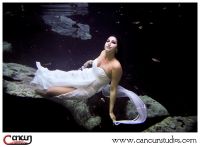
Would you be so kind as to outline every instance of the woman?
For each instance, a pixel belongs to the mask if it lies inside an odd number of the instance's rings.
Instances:
[[[117,95],[121,97],[131,97],[131,95],[127,95],[128,91],[122,87],[118,86],[120,80],[122,75],[122,68],[120,62],[116,59],[115,55],[118,49],[118,39],[114,36],[110,36],[105,43],[104,49],[101,53],[96,59],[87,61],[82,67],[82,69],[69,71],[67,72],[59,70],[50,71],[46,68],[42,67],[39,62],[36,62],[38,69],[32,82],[30,82],[42,86],[40,87],[45,90],[37,90],[38,93],[44,96],[54,96],[60,98],[88,98],[94,95],[94,94],[103,90],[103,94],[110,97],[109,112],[110,117],[115,124],[128,122],[126,121],[116,121],[115,115],[113,111]],[[140,110],[142,106],[146,110],[144,103],[140,101]],[[140,98],[136,95],[136,99]],[[87,67],[92,66],[91,69]],[[144,121],[144,117],[143,119],[142,121]],[[141,112],[144,113],[146,112]],[[146,116],[145,117],[146,120]]]

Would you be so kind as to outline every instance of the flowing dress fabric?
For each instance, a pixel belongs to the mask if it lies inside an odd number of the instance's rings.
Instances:
[[[31,83],[36,85],[43,89],[47,89],[50,87],[59,86],[72,87],[77,89],[73,91],[68,93],[57,96],[59,98],[88,98],[92,96],[96,93],[101,91],[104,86],[108,84],[110,80],[103,69],[99,67],[97,67],[97,60],[94,60],[92,67],[93,68],[86,68],[82,70],[73,70],[69,71],[55,70],[48,70],[48,68],[45,68],[41,66],[40,62],[36,62],[36,65],[38,69],[35,74],[35,76]]]
[[[120,97],[129,97],[129,98],[131,101],[136,107],[138,114],[138,115],[135,119],[131,120],[126,120],[116,121],[112,122],[116,125],[123,124],[138,124],[142,123],[146,120],[147,116],[147,111],[146,106],[142,100],[141,101],[140,97],[133,92],[124,88],[125,87],[119,86],[117,88],[117,95],[118,99]],[[107,97],[109,97],[110,93],[110,86],[109,84],[105,86],[102,90],[102,94]]]
[[[38,69],[35,74],[34,78],[31,82],[31,84],[35,84],[43,89],[48,89],[49,87],[58,86],[72,87],[76,88],[74,91],[56,96],[58,98],[64,99],[75,98],[79,98],[84,99],[88,98],[92,96],[98,92],[102,91],[103,95],[107,97],[111,96],[110,95],[110,84],[109,86],[110,80],[103,69],[99,67],[97,67],[97,59],[95,59],[93,63],[92,68],[86,68],[82,70],[63,71],[59,70],[48,70],[48,68],[45,68],[41,66],[40,62],[36,62],[36,65]],[[121,86],[117,86],[117,97],[129,97],[132,103],[135,105],[138,112],[138,117],[137,117],[133,120],[128,120],[114,121],[115,126],[116,125],[121,124],[137,124],[142,123],[146,120],[147,116],[147,112],[146,107],[143,101],[133,92],[126,89]]]

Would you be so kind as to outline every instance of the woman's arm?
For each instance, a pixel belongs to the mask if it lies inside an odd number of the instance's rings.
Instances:
[[[114,107],[116,99],[117,89],[117,87],[122,75],[122,68],[120,64],[116,64],[116,66],[115,64],[112,70],[112,76],[110,90],[110,98],[109,109],[109,113],[110,117],[114,122],[116,119],[116,118],[113,111],[114,111]]]
[[[86,68],[91,66],[93,62],[93,60],[87,60],[89,61],[85,62],[83,66]]]
[[[92,66],[93,60],[90,60],[86,61],[80,69],[88,68]]]
[[[97,59],[97,60],[102,56],[103,52],[104,51],[102,51],[99,56],[95,59],[93,60],[89,60],[83,64],[83,67],[82,65],[81,69],[93,67],[92,66],[93,61]]]

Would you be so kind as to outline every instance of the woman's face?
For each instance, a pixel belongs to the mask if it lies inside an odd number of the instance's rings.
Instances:
[[[104,46],[104,49],[108,52],[115,52],[116,54],[117,48],[117,38],[113,36],[110,36],[107,40]]]

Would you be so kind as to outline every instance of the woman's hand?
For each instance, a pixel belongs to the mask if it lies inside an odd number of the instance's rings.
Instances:
[[[87,60],[89,61],[85,62],[81,68],[78,69],[82,70],[83,70],[83,69],[92,67],[93,60]]]
[[[91,60],[87,61],[85,64],[84,62],[83,68],[88,68],[92,66],[93,60]]]
[[[113,122],[116,121],[116,117],[113,112],[108,114],[110,115],[110,119],[111,118]]]

